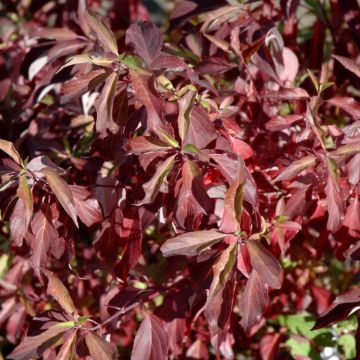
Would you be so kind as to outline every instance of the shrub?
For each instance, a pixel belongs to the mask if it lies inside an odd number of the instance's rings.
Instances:
[[[360,162],[359,43],[359,7],[349,1],[181,1],[174,7],[164,31],[150,21],[146,9],[136,1],[107,2],[78,0],[65,2],[13,1],[3,4],[0,95],[1,105],[1,216],[0,297],[1,352],[10,359],[125,359],[236,358],[287,359],[354,358],[360,343],[355,314],[360,305],[359,271],[360,227]]]

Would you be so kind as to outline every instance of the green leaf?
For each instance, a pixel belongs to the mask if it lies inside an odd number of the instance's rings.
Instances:
[[[340,346],[347,360],[348,359],[354,359],[356,355],[356,341],[354,336],[350,334],[346,334],[341,336],[340,337],[337,341],[338,346]]]
[[[137,71],[144,71],[144,68],[142,67],[142,63],[139,57],[132,55],[128,55],[124,53],[118,56],[119,61],[126,67],[129,69]]]

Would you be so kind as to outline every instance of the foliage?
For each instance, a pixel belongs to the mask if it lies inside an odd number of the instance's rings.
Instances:
[[[162,30],[150,22],[145,8],[136,0],[114,2],[86,1],[43,2],[35,1],[7,1],[2,6],[0,67],[1,175],[0,342],[2,356],[11,359],[142,359],[222,358],[301,359],[320,359],[333,354],[348,360],[360,355],[360,327],[356,326],[359,306],[360,191],[359,8],[356,2],[291,0],[271,1],[180,1],[170,15],[168,24]]]

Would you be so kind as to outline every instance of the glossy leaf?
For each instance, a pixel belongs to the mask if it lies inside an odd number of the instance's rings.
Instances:
[[[307,156],[299,160],[293,162],[286,168],[272,181],[276,182],[286,180],[288,180],[295,177],[296,176],[301,172],[306,169],[315,165],[316,163],[316,157],[314,156]]]

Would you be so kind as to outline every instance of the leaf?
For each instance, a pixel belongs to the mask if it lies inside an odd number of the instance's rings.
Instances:
[[[58,28],[55,27],[51,28],[35,28],[33,32],[30,33],[31,37],[36,38],[43,38],[54,39],[58,41],[63,41],[74,40],[82,37],[78,35],[69,29],[67,28]]]
[[[283,181],[284,180],[288,180],[295,177],[297,175],[304,170],[308,168],[316,165],[316,161],[317,161],[315,156],[310,155],[298,160],[293,162],[274,179],[273,182]]]
[[[203,214],[210,213],[212,205],[211,200],[210,200],[202,182],[202,178],[200,170],[197,164],[189,159],[183,162],[182,171],[182,184],[177,199],[175,214],[178,224],[183,228],[191,230],[196,230],[198,225],[201,220]]]
[[[110,66],[114,61],[114,59],[110,59],[105,57],[97,56],[99,55],[84,54],[80,54],[78,55],[74,55],[67,59],[64,65],[63,64],[57,72],[59,72],[65,68],[71,66],[81,64],[92,64],[102,66]]]
[[[247,335],[249,335],[251,328],[257,324],[260,320],[266,309],[269,299],[268,294],[268,290],[267,286],[261,279],[257,272],[253,269],[250,275],[250,277],[246,284],[244,292],[241,297],[240,304],[241,309],[243,314],[240,323],[244,329]]]
[[[140,204],[145,204],[153,202],[158,194],[160,190],[162,185],[166,179],[168,175],[174,166],[175,162],[176,155],[173,155],[165,160],[157,169],[153,176],[148,182],[143,185],[144,193],[145,191],[145,196]]]
[[[15,243],[16,246],[22,246],[24,237],[27,230],[26,223],[26,221],[24,221],[24,215],[26,212],[25,204],[24,204],[23,200],[19,198],[16,203],[13,211],[10,218],[10,227],[12,238]]]
[[[165,151],[163,150],[171,149],[171,146],[167,143],[161,140],[154,136],[139,136],[129,139],[128,143],[129,147],[130,145],[131,153],[138,155],[144,153],[160,151]]]
[[[360,153],[360,142],[353,142],[355,143],[350,143],[339,147],[334,151],[330,154],[332,155],[336,155],[340,156],[345,155],[353,155],[359,153]]]
[[[306,99],[310,97],[306,90],[305,90],[301,88],[281,88],[279,91],[271,93],[264,95],[265,98],[278,99],[298,100],[302,99]]]
[[[89,191],[85,188],[81,186],[73,185],[67,185],[70,189],[73,196],[74,201],[77,215],[84,224],[89,227],[101,221],[102,219],[102,212],[98,201],[93,197]]]
[[[72,219],[77,228],[78,226],[77,217],[77,213],[72,193],[69,187],[65,181],[59,176],[57,172],[50,168],[45,168],[41,171],[45,176],[48,184],[58,200],[64,209],[67,213]]]
[[[104,138],[107,134],[107,130],[114,134],[118,132],[119,126],[114,122],[113,115],[113,107],[114,99],[118,77],[117,72],[112,72],[107,78],[96,105],[96,131],[100,134],[100,138]]]
[[[20,155],[12,142],[6,140],[0,139],[0,149],[13,159],[16,163],[22,167],[24,167],[24,165]]]
[[[46,273],[48,280],[47,293],[53,297],[58,302],[68,315],[72,316],[76,322],[79,316],[75,307],[68,291],[62,282],[55,273],[51,272],[52,271],[47,271]]]
[[[88,331],[85,336],[85,342],[88,348],[91,357],[95,360],[99,359],[104,360],[118,360],[118,351],[116,345],[112,343],[106,341],[101,337],[94,332]]]
[[[338,55],[332,55],[333,59],[334,58],[341,63],[341,65],[345,67],[348,70],[353,73],[360,78],[360,67],[354,60]]]
[[[360,197],[356,196],[355,197],[348,208],[344,218],[343,225],[349,228],[350,230],[355,231],[353,230],[358,231],[360,232],[360,203],[359,198]]]
[[[334,323],[345,319],[353,312],[360,309],[360,288],[355,288],[347,292],[336,297],[336,298],[327,310],[322,313],[317,320],[313,328],[313,330],[319,329],[330,325]]]
[[[271,334],[267,334],[262,337],[260,341],[260,349],[261,359],[264,360],[275,360],[277,357],[282,334],[278,333],[273,333]]]
[[[60,350],[56,358],[56,360],[74,360],[76,356],[76,349],[77,333],[77,329],[71,329],[66,333],[64,342],[60,349]]]
[[[326,101],[326,102],[341,109],[345,111],[351,116],[356,119],[360,119],[360,102],[357,102],[354,98],[350,97],[334,97],[332,98]]]
[[[61,92],[61,96],[60,103],[64,104],[74,99],[75,98],[79,98],[86,93],[94,88],[105,80],[109,75],[109,71],[104,69],[97,69],[85,74],[76,75],[74,79],[69,81],[62,85]]]
[[[308,185],[303,188],[292,194],[290,198],[287,202],[284,209],[283,213],[281,215],[287,216],[290,219],[294,219],[299,216],[303,216],[307,209],[311,200],[312,189],[312,185]]]
[[[92,11],[88,9],[88,10],[84,12],[84,17],[91,30],[94,32],[99,42],[101,47],[106,51],[108,51],[118,56],[118,51],[117,42],[111,30],[106,25],[103,20],[98,19],[97,14]]]
[[[343,200],[342,193],[338,180],[336,162],[329,158],[327,159],[328,165],[328,175],[325,190],[327,201],[328,214],[327,229],[332,232],[336,232],[341,226],[344,214],[344,204]]]
[[[212,267],[213,277],[209,291],[207,301],[205,306],[209,305],[210,303],[219,292],[223,290],[226,284],[229,275],[233,268],[236,261],[237,249],[237,242],[233,241],[220,255],[217,261]]]
[[[147,22],[143,22],[138,24],[131,24],[127,30],[125,39],[126,45],[131,45],[134,49],[136,54],[140,56],[144,60],[147,65],[150,65],[155,59],[159,57],[163,42],[161,32],[159,28],[155,25],[151,23]]]
[[[160,249],[164,257],[174,256],[175,255],[194,256],[199,254],[203,250],[211,246],[225,238],[227,234],[224,234],[215,229],[209,230],[203,230],[194,232],[190,232],[180,235],[168,240],[162,245]]]
[[[172,130],[170,126],[166,124],[161,115],[163,108],[163,101],[155,89],[153,79],[151,75],[138,73],[135,71],[131,70],[129,71],[136,97],[145,107],[147,112],[147,125],[148,129],[156,134],[163,140],[169,143],[169,138],[172,139]]]
[[[34,268],[35,272],[39,277],[40,271],[44,269],[46,264],[48,260],[49,253],[52,247],[56,242],[58,238],[58,233],[54,228],[49,217],[50,217],[48,208],[44,211],[40,209],[35,215],[31,223],[31,229],[34,236],[30,241],[30,245],[33,252],[31,256],[32,264]]]
[[[32,358],[36,358],[41,357],[44,351],[51,347],[53,345],[58,342],[58,341],[68,329],[68,328],[59,325],[55,325],[43,332],[39,335],[35,336],[27,336],[15,349],[8,357],[8,359],[19,360],[28,360]]]
[[[197,92],[195,91],[189,90],[186,94],[178,99],[179,112],[178,115],[178,126],[179,136],[183,141],[185,137],[189,128],[190,120],[190,114],[194,104],[196,98]]]
[[[265,124],[265,128],[270,131],[274,132],[288,129],[289,127],[298,123],[304,119],[304,115],[297,115],[293,114],[295,115],[280,116],[276,116],[272,118]]]
[[[135,338],[134,343],[133,349],[131,355],[131,360],[167,360],[168,358],[169,345],[168,342],[168,336],[165,331],[163,322],[159,318],[154,315],[147,315],[142,322],[138,331]]]
[[[179,72],[183,71],[187,68],[187,64],[182,59],[175,56],[169,55],[164,55],[154,59],[150,65],[150,69],[155,70],[163,70],[168,71]]]
[[[25,208],[25,229],[27,229],[30,223],[32,217],[33,211],[33,199],[32,192],[28,184],[26,177],[26,171],[22,171],[19,175],[19,183],[18,187],[17,192],[18,197],[23,201]]]
[[[277,259],[273,256],[271,252],[264,247],[259,241],[251,240],[247,240],[246,245],[249,252],[251,265],[256,271],[263,281],[270,286],[275,289],[280,289],[282,281],[282,269]]]
[[[187,132],[184,137],[183,145],[189,144],[194,145],[199,149],[203,149],[211,142],[216,139],[217,133],[214,126],[212,122],[209,118],[207,114],[199,105],[195,105],[192,109],[190,113],[190,119]],[[201,136],[198,135],[201,134]]]

